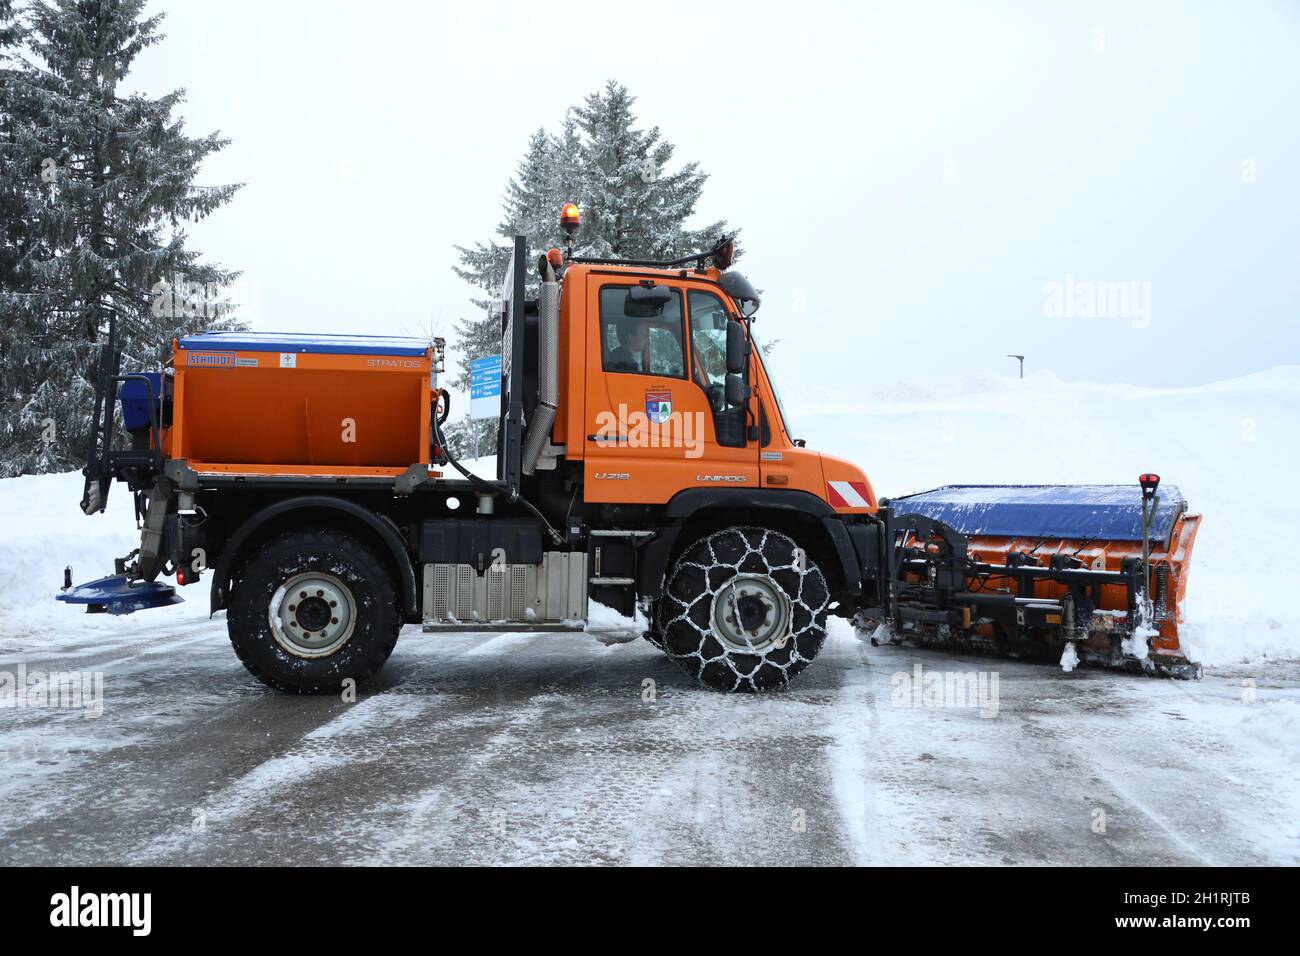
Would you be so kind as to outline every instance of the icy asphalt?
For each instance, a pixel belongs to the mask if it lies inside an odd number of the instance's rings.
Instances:
[[[1294,663],[1215,670],[1196,684],[865,644],[839,624],[820,657],[789,691],[759,697],[723,696],[698,687],[644,640],[605,644],[591,634],[427,635],[408,627],[385,671],[352,701],[280,696],[249,678],[228,645],[224,621],[189,618],[167,628],[141,624],[63,635],[0,630],[0,671],[103,673],[103,715],[47,706],[0,709],[0,864],[1155,864],[1267,864],[1300,862],[1300,667]],[[997,675],[996,707],[949,698],[947,707],[908,691],[918,663],[926,673]]]

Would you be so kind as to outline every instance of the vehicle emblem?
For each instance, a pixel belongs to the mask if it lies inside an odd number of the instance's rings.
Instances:
[[[647,416],[651,424],[661,424],[668,421],[672,410],[671,391],[651,391],[647,390],[645,394]]]

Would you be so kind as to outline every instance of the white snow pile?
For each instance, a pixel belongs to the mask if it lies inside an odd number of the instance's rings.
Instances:
[[[1183,639],[1193,657],[1206,665],[1300,657],[1300,620],[1285,559],[1269,560],[1300,526],[1300,503],[1292,490],[1300,456],[1300,366],[1285,367],[1197,388],[1166,389],[1064,382],[1047,372],[1018,379],[987,378],[961,382],[918,382],[904,390],[856,386],[821,396],[784,395],[794,433],[813,447],[860,463],[880,496],[899,495],[945,484],[980,483],[1133,483],[1141,472],[1153,470],[1184,493],[1192,512],[1205,515],[1192,562]],[[115,626],[115,621],[54,602],[64,566],[71,563],[78,583],[112,573],[112,559],[139,546],[128,491],[115,486],[107,514],[86,517],[79,511],[82,478],[69,474],[0,480],[0,632]],[[207,581],[181,591],[186,605],[141,614],[207,616]],[[643,622],[623,620],[593,604],[593,629],[637,634]],[[465,463],[478,474],[492,475],[494,463],[483,459]]]
[[[63,634],[120,629],[139,618],[86,614],[84,608],[56,602],[66,565],[72,567],[76,584],[113,574],[113,560],[138,547],[141,539],[133,518],[131,493],[123,484],[112,488],[107,512],[86,517],[79,509],[84,479],[77,473],[0,479],[0,636],[57,631]],[[208,616],[208,589],[206,580],[182,591],[188,603],[161,611],[153,610],[141,613],[170,615],[172,620]]]
[[[627,643],[639,639],[648,627],[648,621],[638,607],[631,618],[623,616],[619,611],[592,600],[588,604],[588,618],[586,630],[603,643],[608,644]]]

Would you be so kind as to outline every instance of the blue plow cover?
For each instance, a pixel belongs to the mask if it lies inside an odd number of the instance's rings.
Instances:
[[[81,604],[97,606],[111,614],[127,614],[144,609],[181,603],[185,600],[175,593],[174,588],[161,582],[131,584],[125,575],[107,577],[76,586],[56,596],[57,600],[71,604]]]
[[[943,522],[966,536],[981,535],[1008,537],[1142,542],[1142,517],[1141,489],[1136,485],[953,485],[890,500],[896,515],[917,514]],[[1150,532],[1152,542],[1168,542],[1176,518],[1186,509],[1186,501],[1176,486],[1162,485],[1158,491],[1159,502]]]

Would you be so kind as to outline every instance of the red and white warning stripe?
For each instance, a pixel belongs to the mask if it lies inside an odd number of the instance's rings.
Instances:
[[[869,493],[866,482],[843,481],[828,481],[828,495],[831,505],[835,507],[854,508],[870,508],[870,503],[868,499]]]

